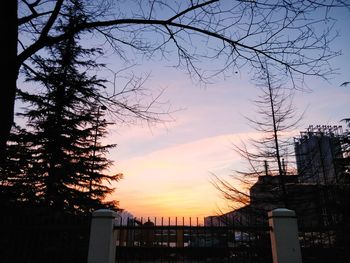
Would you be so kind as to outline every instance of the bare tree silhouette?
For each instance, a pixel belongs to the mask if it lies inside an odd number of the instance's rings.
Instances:
[[[283,0],[267,1],[263,0],[251,1],[223,1],[217,0],[189,1],[117,1],[99,0],[95,1],[73,0],[54,0],[50,1],[32,0],[5,1],[2,5],[4,11],[0,19],[3,29],[3,37],[7,41],[1,41],[2,58],[1,65],[2,92],[0,98],[0,154],[4,157],[4,150],[13,121],[17,81],[21,67],[34,55],[46,47],[52,46],[78,33],[102,36],[113,49],[120,59],[129,60],[130,50],[149,58],[160,57],[173,58],[175,52],[177,66],[184,67],[196,78],[207,81],[209,77],[234,71],[246,65],[253,68],[259,68],[261,59],[267,59],[283,72],[293,78],[295,84],[306,75],[311,75],[325,78],[332,71],[328,64],[329,60],[338,54],[329,47],[335,35],[331,32],[333,26],[330,9],[340,7],[349,8],[349,4],[341,0],[304,1],[300,0],[290,2]],[[73,5],[78,8],[82,17],[79,23],[65,32],[57,30],[59,25],[67,23],[70,17],[67,10]],[[211,65],[218,63],[218,67],[206,69],[200,62],[205,60],[211,61]]]
[[[292,155],[292,143],[290,137],[285,135],[296,128],[303,115],[297,116],[297,112],[293,105],[293,89],[284,87],[284,80],[270,70],[267,64],[264,64],[256,80],[260,93],[259,97],[254,102],[256,107],[257,117],[253,118],[246,117],[250,125],[261,135],[257,138],[252,138],[240,145],[234,144],[234,150],[246,163],[246,170],[237,170],[231,175],[232,181],[225,179],[225,178],[214,175],[212,182],[215,188],[219,190],[223,195],[232,205],[234,209],[251,204],[252,200],[256,209],[260,210],[264,213],[270,208],[271,204],[279,204],[280,206],[289,207],[290,202],[286,186],[289,174],[294,172],[293,167],[287,167]],[[250,189],[260,176],[270,176],[278,178],[278,183],[272,178],[265,182],[269,189],[265,189],[266,194],[253,198],[250,193]]]

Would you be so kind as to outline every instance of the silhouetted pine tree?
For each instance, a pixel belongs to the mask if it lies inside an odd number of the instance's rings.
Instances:
[[[32,155],[33,143],[29,139],[29,134],[18,126],[13,126],[9,140],[9,144],[7,149],[8,155],[7,159],[0,168],[1,183],[0,186],[0,206],[7,206],[7,208],[14,207],[20,204],[25,205],[29,204],[33,207],[39,200],[37,198],[36,193],[40,191],[40,187],[37,183],[38,181],[36,177],[30,174],[30,172],[35,164],[33,160],[34,156]]]
[[[49,50],[51,59],[44,59],[38,55],[34,58],[36,70],[26,69],[27,80],[37,82],[43,89],[37,94],[31,94],[24,92],[20,92],[21,99],[29,105],[20,115],[27,120],[27,130],[17,130],[9,147],[9,169],[19,183],[28,182],[30,190],[18,188],[24,198],[32,203],[37,202],[56,211],[82,212],[103,207],[109,207],[116,208],[116,202],[103,202],[104,198],[114,190],[105,184],[109,181],[117,181],[121,175],[106,175],[106,169],[113,163],[105,157],[109,149],[116,146],[112,144],[106,145],[100,144],[100,139],[106,135],[106,129],[109,123],[103,117],[103,110],[104,106],[99,103],[99,90],[103,85],[103,80],[98,79],[94,76],[89,76],[87,69],[99,67],[94,61],[83,57],[91,57],[97,50],[85,49],[78,45],[76,35],[53,47]],[[71,25],[61,29],[69,32],[74,26],[75,21],[70,21]],[[16,159],[21,160],[18,169],[13,169]],[[14,189],[14,182],[8,184]],[[71,16],[78,20],[80,16]]]

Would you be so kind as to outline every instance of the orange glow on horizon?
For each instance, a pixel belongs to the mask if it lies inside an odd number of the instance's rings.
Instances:
[[[219,192],[211,183],[212,178],[211,174],[224,175],[229,175],[232,171],[232,166],[237,167],[236,163],[240,160],[227,145],[230,141],[238,141],[243,136],[256,136],[255,132],[254,134],[239,134],[241,136],[229,134],[206,138],[188,143],[172,146],[154,151],[141,156],[125,160],[119,162],[119,169],[125,176],[121,181],[115,184],[116,190],[112,197],[114,199],[120,201],[120,207],[124,209],[136,217],[179,218],[198,218],[201,222],[204,217],[224,213],[232,210],[232,206],[223,198]]]

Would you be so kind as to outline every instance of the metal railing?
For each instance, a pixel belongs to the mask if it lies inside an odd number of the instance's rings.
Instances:
[[[340,225],[335,225],[333,226],[323,226],[299,227],[299,238],[303,261],[303,263],[329,263],[327,262],[337,263],[350,262],[350,228]]]
[[[271,262],[271,251],[268,226],[248,227],[231,225],[209,226],[205,226],[198,224],[198,219],[192,224],[192,219],[187,220],[186,225],[184,218],[180,224],[177,219],[171,221],[170,219],[166,220],[159,220],[155,219],[144,222],[133,219],[127,219],[125,224],[120,219],[114,227],[115,233],[117,239],[116,246],[116,262],[141,262],[145,261],[162,262],[169,262],[173,261],[182,262],[199,262],[207,260],[211,260],[214,262]]]
[[[88,217],[46,215],[40,216],[0,215],[0,262],[5,263],[86,263],[87,259],[89,237],[90,223],[91,219]]]

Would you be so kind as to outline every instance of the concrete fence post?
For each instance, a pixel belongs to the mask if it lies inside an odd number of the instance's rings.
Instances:
[[[116,242],[114,232],[114,224],[117,213],[113,211],[106,209],[101,209],[93,212],[92,217],[90,232],[89,248],[88,255],[88,263],[115,263],[115,256]]]
[[[294,211],[283,208],[279,208],[268,212],[272,250],[273,263],[302,263],[301,251],[298,236],[298,231],[297,220],[296,215]]]

